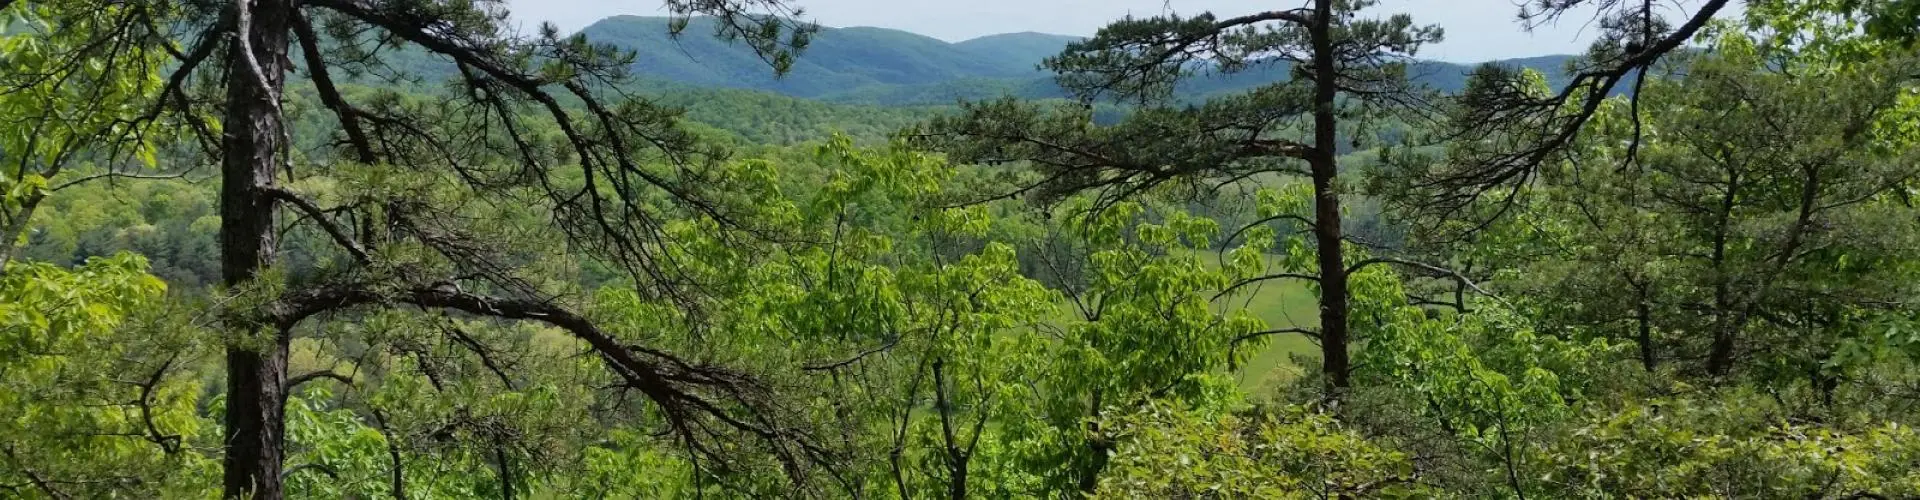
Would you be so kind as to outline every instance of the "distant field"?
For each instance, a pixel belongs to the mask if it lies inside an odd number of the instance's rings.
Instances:
[[[1241,294],[1234,302],[1217,304],[1227,311],[1247,309],[1267,323],[1270,329],[1317,325],[1317,299],[1305,283],[1289,280],[1275,280],[1251,287],[1253,294]],[[1241,387],[1256,397],[1264,396],[1279,386],[1292,380],[1301,373],[1290,357],[1295,354],[1317,353],[1317,348],[1306,338],[1297,334],[1280,334],[1271,337],[1266,345],[1260,347],[1233,373]],[[1059,314],[1063,320],[1072,314],[1070,305],[1062,304]],[[1202,256],[1202,262],[1210,266],[1217,262],[1212,254]]]
[[[1268,344],[1255,353],[1236,373],[1241,387],[1255,396],[1260,396],[1300,375],[1300,370],[1289,357],[1295,353],[1315,353],[1316,347],[1306,338],[1298,334],[1281,334],[1271,338]],[[1270,282],[1249,298],[1243,298],[1229,307],[1248,309],[1266,322],[1270,328],[1281,328],[1317,325],[1317,299],[1303,283]]]
[[[1266,322],[1270,328],[1307,327],[1317,325],[1317,299],[1305,283],[1294,280],[1275,280],[1254,286],[1252,295],[1243,294],[1230,304],[1223,304],[1229,311],[1247,309]],[[1316,352],[1316,347],[1306,338],[1297,334],[1279,334],[1270,338],[1268,343],[1253,354],[1235,374],[1242,388],[1255,396],[1260,396],[1298,376],[1300,371],[1290,358],[1292,354]],[[1203,256],[1202,261],[1210,265],[1218,261],[1211,256]]]

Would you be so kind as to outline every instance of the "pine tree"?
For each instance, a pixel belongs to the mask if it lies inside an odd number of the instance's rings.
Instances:
[[[624,267],[654,294],[673,294],[672,271],[658,259],[663,210],[688,210],[726,223],[729,214],[700,193],[702,166],[719,155],[676,126],[677,112],[624,93],[634,55],[543,25],[533,34],[516,33],[501,2],[438,0],[136,0],[105,2],[86,0],[6,0],[0,8],[27,8],[53,26],[70,26],[86,37],[45,58],[105,66],[100,72],[160,82],[136,112],[112,116],[114,123],[93,133],[110,140],[181,135],[191,138],[180,159],[219,164],[221,277],[231,293],[273,296],[226,312],[223,326],[238,339],[226,350],[225,497],[280,499],[287,395],[300,380],[287,374],[290,331],[304,320],[331,311],[388,303],[545,323],[569,331],[592,346],[627,385],[647,395],[678,423],[725,411],[707,401],[693,385],[725,385],[731,379],[666,373],[694,368],[664,354],[622,344],[576,313],[517,286],[501,266],[469,250],[486,247],[407,224],[409,215],[432,209],[390,198],[327,208],[287,187],[302,172],[324,171],[336,163],[403,167],[425,172],[448,172],[482,194],[510,187],[534,187],[575,242]],[[815,28],[793,20],[800,13],[782,0],[665,0],[676,16],[715,15],[720,36],[742,41],[782,72]],[[281,294],[263,293],[285,283],[278,235],[289,222],[281,210],[294,210],[299,224],[324,232],[351,267],[391,278],[379,286],[361,280],[300,283]],[[288,106],[294,89],[310,87],[341,129],[336,157],[304,157],[293,148]],[[457,276],[416,276],[386,268],[379,248],[403,243],[435,248],[467,270]],[[433,94],[441,102],[409,105],[393,91],[348,92],[343,77],[401,84],[434,67],[451,70],[450,89]],[[772,435],[763,421],[720,416],[748,434]],[[104,156],[129,154],[96,140],[87,151]],[[164,54],[158,63],[116,54]],[[497,297],[466,290],[502,290]]]
[[[1323,0],[1306,7],[1222,18],[1208,12],[1188,18],[1175,15],[1119,20],[1046,62],[1061,85],[1087,104],[1108,97],[1143,105],[1118,125],[1093,125],[1089,106],[1051,108],[1009,100],[968,104],[960,116],[934,121],[916,134],[924,144],[967,162],[1028,161],[1045,179],[1019,189],[1049,200],[1080,192],[1093,192],[1103,206],[1170,184],[1230,183],[1268,174],[1306,177],[1313,185],[1311,214],[1282,213],[1257,222],[1300,221],[1311,227],[1316,265],[1306,273],[1280,273],[1249,280],[1300,279],[1317,283],[1320,294],[1320,328],[1303,332],[1319,339],[1326,383],[1332,392],[1350,386],[1347,238],[1341,220],[1343,138],[1353,143],[1365,135],[1360,117],[1415,110],[1426,94],[1407,80],[1406,64],[1421,46],[1441,39],[1438,27],[1416,25],[1406,14],[1373,20],[1359,15],[1377,2],[1366,0]],[[1173,102],[1182,80],[1203,73],[1231,74],[1277,66],[1291,69],[1294,78],[1233,95],[1212,97],[1197,105]]]

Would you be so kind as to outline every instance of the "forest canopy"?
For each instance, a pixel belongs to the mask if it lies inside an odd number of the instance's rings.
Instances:
[[[1920,254],[1920,1],[1708,0],[1682,10],[1620,0],[1526,2],[1520,25],[1594,14],[1599,38],[1558,73],[1492,62],[1439,89],[1420,55],[1447,32],[1371,0],[1298,0],[1275,10],[1120,18],[1041,63],[1055,92],[909,106],[837,103],[747,90],[677,86],[637,75],[638,51],[546,25],[522,30],[497,0],[0,0],[0,467],[0,495],[9,498],[1052,498],[1699,497],[1908,498],[1920,490]],[[665,36],[737,45],[766,76],[801,70],[821,29],[788,0],[666,0]],[[919,43],[870,33],[826,45],[835,65],[863,53],[846,42]]]

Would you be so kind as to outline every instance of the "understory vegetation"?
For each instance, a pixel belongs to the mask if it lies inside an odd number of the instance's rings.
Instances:
[[[1908,498],[1920,490],[1920,278],[1920,1],[1710,0],[1680,12],[1648,2],[1559,0],[1527,3],[1522,23],[1598,8],[1598,40],[1560,75],[1495,63],[1473,69],[1458,90],[1421,85],[1409,68],[1444,32],[1369,0],[1309,0],[1281,10],[1120,19],[1043,63],[1067,99],[998,98],[932,106],[834,104],[743,90],[666,88],[634,76],[635,52],[546,26],[521,34],[497,2],[424,0],[0,0],[0,456],[0,497],[15,498],[1348,498]],[[664,0],[671,13],[750,51],[769,76],[793,70],[818,29],[784,0]],[[1269,70],[1291,68],[1287,80],[1196,95],[1191,79]]]

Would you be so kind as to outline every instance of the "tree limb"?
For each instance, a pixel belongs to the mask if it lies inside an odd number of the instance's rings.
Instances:
[[[335,242],[351,254],[356,261],[362,264],[372,264],[372,259],[368,252],[345,228],[340,225],[322,209],[295,193],[279,186],[264,186],[260,189],[273,196],[292,205],[315,221]]]
[[[289,378],[285,384],[286,391],[290,392],[302,384],[323,378],[335,380],[345,385],[352,385],[353,381],[351,377],[329,370],[323,370],[303,374]]]
[[[334,112],[353,149],[357,161],[363,164],[374,164],[379,160],[365,131],[359,121],[360,112],[344,100],[333,80],[327,63],[319,48],[319,38],[306,16],[296,11],[291,24],[297,37],[310,77],[323,104]]]
[[[1296,279],[1306,281],[1320,281],[1319,276],[1296,273],[1276,273],[1268,275],[1242,280],[1222,290],[1214,295],[1210,300],[1217,300],[1237,289],[1247,285],[1278,279]]]
[[[1319,332],[1315,330],[1303,328],[1282,328],[1248,333],[1238,336],[1230,342],[1235,345],[1257,338],[1272,335],[1293,333],[1303,335],[1316,340],[1320,338]]]
[[[88,175],[64,182],[49,189],[55,192],[95,180],[110,178],[120,178],[150,180],[162,180],[182,178],[191,173],[192,169],[171,174],[141,174],[118,172],[112,171]]]
[[[1416,268],[1428,271],[1452,278],[1476,292],[1489,297],[1495,297],[1495,295],[1481,288],[1471,280],[1459,272],[1449,269],[1425,263],[1398,258],[1378,257],[1364,260],[1348,267],[1348,273],[1352,274],[1368,266],[1379,264],[1394,264]]]

